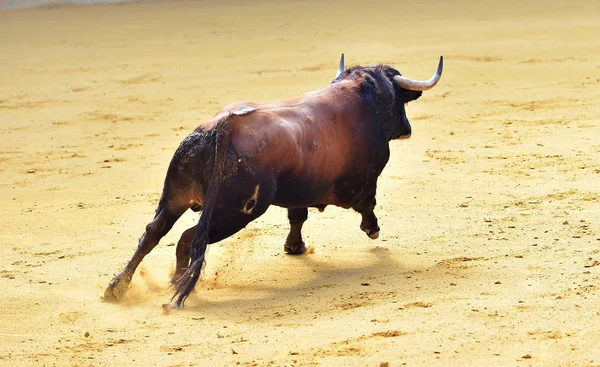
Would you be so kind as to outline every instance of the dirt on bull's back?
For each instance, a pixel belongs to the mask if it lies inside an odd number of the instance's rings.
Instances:
[[[595,2],[532,1],[393,2],[368,5],[363,2],[234,2],[178,1],[48,8],[0,12],[0,202],[1,285],[0,362],[9,365],[245,365],[390,365],[543,365],[592,366],[600,364],[599,272],[600,268],[600,40],[600,13]],[[100,300],[109,280],[130,258],[147,223],[152,219],[171,154],[188,133],[228,103],[239,101],[269,102],[325,87],[335,75],[340,52],[346,54],[346,65],[388,63],[410,78],[426,79],[433,73],[440,53],[445,56],[445,72],[438,86],[406,106],[414,135],[407,141],[391,142],[391,158],[379,181],[376,212],[381,228],[380,238],[372,241],[359,230],[359,214],[330,206],[322,213],[311,209],[302,234],[315,252],[297,257],[284,255],[283,246],[288,229],[286,210],[274,207],[234,237],[209,248],[204,278],[181,311],[164,315],[161,306],[174,294],[169,284],[179,234],[197,222],[197,214],[187,212],[136,272],[127,298],[118,305]]]

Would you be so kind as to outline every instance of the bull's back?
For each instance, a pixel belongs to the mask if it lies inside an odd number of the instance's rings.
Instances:
[[[277,178],[277,192],[274,204],[288,207],[335,203],[333,190],[337,182],[347,176],[357,162],[356,149],[360,144],[360,130],[343,109],[337,110],[336,106],[325,108],[318,108],[309,104],[264,109],[256,109],[243,115],[232,115],[234,131],[231,141],[237,153],[247,157],[259,172],[272,175]]]

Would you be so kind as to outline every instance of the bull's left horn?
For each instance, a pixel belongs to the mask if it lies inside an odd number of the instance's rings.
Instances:
[[[440,56],[440,58],[436,73],[429,79],[425,81],[412,80],[412,79],[402,76],[398,75],[393,78],[396,83],[402,88],[409,90],[416,91],[424,91],[428,90],[432,88],[437,84],[441,77],[443,68],[443,56]]]
[[[344,65],[344,53],[342,53],[341,56],[337,73],[334,79],[335,79],[341,75],[345,68]]]

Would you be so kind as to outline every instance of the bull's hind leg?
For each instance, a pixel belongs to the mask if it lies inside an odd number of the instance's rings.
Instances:
[[[374,213],[374,208],[376,204],[375,191],[373,193],[353,206],[353,209],[360,213],[362,217],[362,220],[360,225],[360,229],[366,233],[369,238],[374,239],[378,238],[380,229],[377,218]]]
[[[264,212],[264,210],[257,211],[254,215],[250,215],[236,211],[218,209],[213,212],[209,228],[209,244],[218,242],[231,236],[241,230],[251,221]],[[197,225],[184,232],[177,243],[176,252],[176,270],[171,280],[172,284],[177,285],[181,277],[186,271],[190,265],[191,253],[191,249],[194,239],[198,234]]]
[[[171,305],[162,305],[165,310],[180,307],[193,289],[200,276],[201,270],[205,261],[205,254],[208,244],[216,243],[231,236],[241,230],[249,223],[263,214],[271,204],[275,193],[275,179],[271,177],[261,178],[256,178],[247,173],[238,171],[237,175],[228,181],[223,183],[214,209],[206,207],[195,230],[190,251],[191,262],[186,272],[177,279],[177,292],[174,297],[178,297],[175,303]],[[203,215],[207,215],[210,220],[203,230]],[[254,184],[250,182],[259,182]]]
[[[308,208],[294,208],[292,209],[288,209],[288,217],[290,225],[290,231],[287,237],[284,247],[284,251],[289,254],[301,254],[305,253],[307,249],[302,239],[301,232],[302,227],[304,222],[307,220],[308,212]]]
[[[187,269],[189,265],[190,261],[190,250],[194,237],[196,230],[196,225],[195,227],[190,228],[183,232],[177,244],[176,251],[176,268],[175,273],[171,281],[172,284],[176,284],[179,278]]]
[[[179,218],[190,206],[185,203],[181,203],[177,204],[174,200],[165,199],[164,193],[158,206],[154,219],[147,225],[144,233],[139,240],[138,246],[132,257],[124,269],[112,279],[104,294],[104,299],[109,300],[117,300],[121,298],[127,290],[133,274],[144,257],[158,244],[160,239],[168,232]]]
[[[209,243],[214,243],[222,240],[234,234],[243,228],[249,223],[263,214],[271,204],[275,193],[275,179],[271,177],[253,177],[246,173],[238,173],[238,176],[223,184],[222,190],[219,195],[219,202],[221,203],[213,212],[210,223],[209,230]],[[239,184],[239,182],[245,182],[245,184]],[[250,182],[257,182],[256,184]]]

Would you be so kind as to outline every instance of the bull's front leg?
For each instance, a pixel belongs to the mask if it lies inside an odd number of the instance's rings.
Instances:
[[[378,238],[380,229],[377,218],[374,213],[374,208],[376,204],[375,193],[374,191],[373,193],[353,207],[353,209],[360,213],[362,217],[362,220],[360,225],[360,229],[366,233],[369,238],[374,239]]]
[[[290,231],[287,237],[284,247],[284,251],[289,254],[301,254],[305,253],[307,249],[301,235],[301,231],[303,224],[307,219],[308,215],[308,208],[295,208],[291,209],[288,209],[288,217],[290,225]]]

